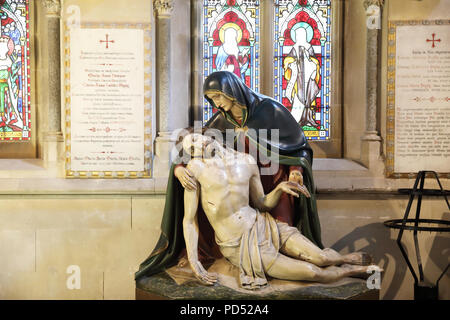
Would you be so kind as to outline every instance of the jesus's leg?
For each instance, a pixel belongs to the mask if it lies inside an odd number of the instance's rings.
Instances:
[[[345,264],[339,267],[335,266],[331,266],[323,268],[317,266],[311,263],[295,259],[279,254],[271,266],[266,272],[268,275],[274,278],[287,280],[310,281],[320,282],[324,283],[337,281],[345,277],[367,274],[368,266],[362,266]]]
[[[309,262],[320,267],[343,264],[368,265],[371,263],[371,258],[367,253],[361,252],[357,252],[345,255],[342,255],[330,248],[321,249],[300,233],[300,232],[296,232],[290,236],[280,250],[283,253],[291,257]]]

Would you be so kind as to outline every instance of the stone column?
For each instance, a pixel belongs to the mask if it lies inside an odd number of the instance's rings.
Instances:
[[[154,7],[156,18],[156,90],[157,94],[156,98],[157,110],[157,128],[158,132],[169,132],[169,119],[170,97],[170,63],[171,45],[170,47],[171,35],[170,18],[173,8],[173,0],[154,0]]]
[[[378,113],[380,106],[378,96],[379,92],[378,88],[379,84],[379,58],[380,50],[379,41],[381,26],[381,16],[384,0],[364,0],[364,6],[366,10],[367,19],[366,26],[367,34],[366,71],[366,121],[365,132],[362,138],[361,160],[368,168],[373,168],[376,162],[379,163],[381,152],[381,138],[379,134]]]
[[[157,136],[155,142],[155,155],[153,167],[153,175],[155,178],[168,176],[170,161],[170,151],[173,145],[173,141],[171,141],[170,122],[170,110],[171,76],[170,78],[171,70],[170,58],[171,52],[171,22],[170,18],[173,10],[173,0],[154,0],[153,4],[156,20],[156,78],[156,118],[157,122],[156,126],[157,132]]]
[[[41,42],[47,47],[48,71],[48,88],[47,129],[43,136],[44,146],[44,158],[46,161],[55,162],[63,156],[63,135],[61,129],[61,83],[60,60],[60,25],[61,7],[60,0],[44,0],[43,5],[45,9],[45,16],[47,20],[47,39]]]
[[[189,118],[189,125],[193,125],[195,121],[202,121],[203,119],[203,70],[203,50],[201,34],[202,26],[202,14],[203,6],[202,1],[192,0],[190,1],[191,9],[191,69],[191,104]]]

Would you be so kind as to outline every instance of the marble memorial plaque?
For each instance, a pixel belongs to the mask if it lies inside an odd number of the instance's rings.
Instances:
[[[66,33],[66,44],[69,48],[66,53],[66,176],[76,178],[134,178],[150,176],[150,147],[151,136],[150,125],[151,119],[150,96],[149,72],[145,72],[150,60],[149,47],[149,32],[143,28],[92,27],[84,26],[80,28],[70,28]]]
[[[399,21],[391,23],[389,28],[388,73],[387,145],[388,175],[403,176],[423,170],[435,171],[447,175],[450,171],[450,26],[449,21]]]

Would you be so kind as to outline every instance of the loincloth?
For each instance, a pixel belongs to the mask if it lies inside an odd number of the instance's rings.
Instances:
[[[279,254],[279,250],[293,233],[298,232],[297,229],[275,219],[268,213],[257,213],[255,224],[250,229],[243,233],[241,237],[228,241],[222,242],[216,236],[216,242],[219,246],[221,253],[234,265],[239,268],[240,283],[243,288],[252,289],[256,289],[264,286],[268,284],[265,274],[270,268]]]

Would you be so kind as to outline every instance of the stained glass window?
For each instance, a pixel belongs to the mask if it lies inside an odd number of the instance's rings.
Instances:
[[[30,76],[29,53],[29,7],[28,0],[0,0],[0,18],[1,22],[0,39],[0,141],[21,141],[30,139]]]
[[[290,110],[295,119],[299,122],[303,129],[307,138],[311,140],[330,140],[330,75],[331,65],[330,60],[331,44],[330,40],[331,30],[331,0],[275,0],[274,25],[274,54],[275,58],[274,69],[274,97]]]
[[[259,0],[204,0],[203,9],[203,75],[205,79],[213,71],[227,70],[233,72],[237,75],[251,88],[257,91],[259,90],[259,19]],[[206,122],[215,112],[205,99],[203,111],[203,122]]]

